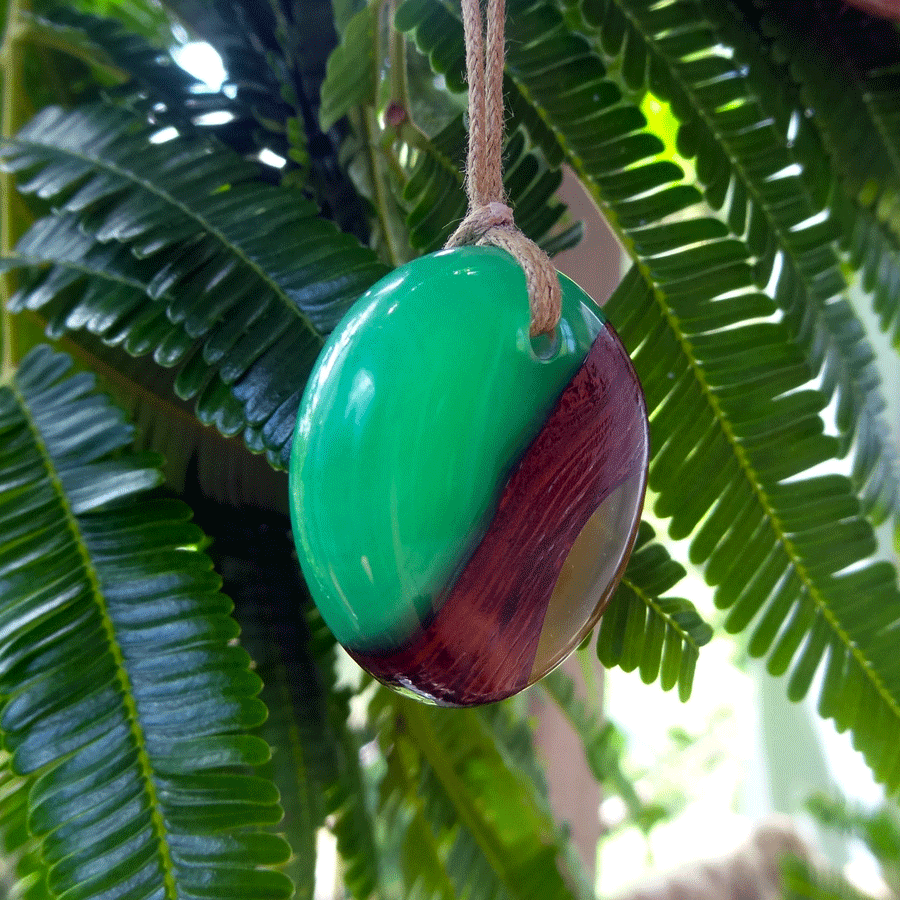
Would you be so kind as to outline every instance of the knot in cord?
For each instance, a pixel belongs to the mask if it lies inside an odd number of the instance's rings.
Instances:
[[[478,242],[491,229],[497,227],[511,228],[515,226],[512,208],[500,201],[491,201],[484,205],[471,207],[461,223],[447,241],[445,246],[449,248]]]

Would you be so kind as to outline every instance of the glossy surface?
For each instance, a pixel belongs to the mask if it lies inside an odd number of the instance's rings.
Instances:
[[[444,704],[465,704],[498,699],[526,686],[558,663],[591,627],[612,590],[634,536],[644,491],[647,426],[642,397],[626,354],[597,307],[573,282],[563,278],[563,317],[552,353],[537,355],[528,336],[529,315],[524,276],[510,257],[494,248],[460,248],[426,257],[396,271],[363,296],[323,349],[301,405],[291,464],[291,508],[298,550],[306,579],[327,624],[358,661],[385,682]]]
[[[393,650],[376,653],[351,652],[359,663],[386,683],[410,690],[434,702],[455,706],[500,700],[530,685],[561,661],[575,647],[600,614],[612,592],[631,545],[643,498],[647,445],[642,398],[622,346],[607,325],[595,341],[590,353],[507,481],[487,531],[446,594],[438,612],[414,637]]]
[[[410,635],[433,610],[434,598],[460,564],[460,547],[470,550],[486,526],[501,484],[578,368],[602,323],[598,309],[581,311],[580,297],[568,299],[569,314],[559,352],[549,362],[536,359],[528,336],[529,314],[523,273],[507,254],[493,249],[465,248],[429,256],[399,269],[373,287],[348,314],[324,348],[302,402],[291,465],[293,509],[304,514],[295,529],[307,578],[328,625],[343,644],[380,647]]]

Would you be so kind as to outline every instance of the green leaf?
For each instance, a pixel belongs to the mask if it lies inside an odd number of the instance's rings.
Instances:
[[[861,891],[839,873],[832,871],[820,871],[809,863],[792,856],[787,856],[779,862],[782,886],[782,897],[786,900],[872,900],[871,895]]]
[[[600,660],[607,667],[619,665],[628,672],[638,668],[642,680],[649,684],[660,678],[664,691],[678,685],[680,698],[685,701],[689,698],[700,648],[712,638],[712,628],[704,622],[689,601],[662,595],[680,581],[685,573],[684,568],[670,558],[664,547],[656,542],[653,528],[642,521],[630,559],[620,584],[600,620],[597,649]]]
[[[834,718],[839,729],[854,728],[856,742],[879,777],[891,786],[900,782],[897,745],[890,739],[900,724],[900,672],[888,649],[900,615],[900,594],[895,567],[873,559],[877,541],[847,478],[839,475],[804,475],[804,470],[829,456],[830,439],[822,434],[813,412],[823,401],[798,390],[806,379],[801,365],[788,356],[758,372],[741,363],[741,349],[727,343],[700,351],[695,338],[706,326],[678,313],[696,308],[696,298],[670,295],[667,304],[634,268],[606,307],[625,344],[637,348],[632,359],[646,391],[654,451],[649,479],[679,534],[692,535],[690,556],[716,588],[716,603],[729,611],[725,628],[737,632],[751,628],[750,654],[769,655],[769,670],[779,675],[793,666],[788,692],[794,700],[806,694],[816,669],[825,668],[819,711]],[[678,669],[663,664],[663,679],[677,680]],[[793,442],[790,461],[779,448],[783,440]],[[815,401],[806,413],[798,416],[798,401]],[[794,391],[771,400],[773,391]]]
[[[0,388],[0,570],[4,584],[0,615],[0,728],[15,774],[31,776],[28,828],[41,839],[49,889],[56,895],[93,897],[119,892],[131,883],[158,897],[250,895],[275,898],[291,895],[289,879],[265,867],[286,860],[286,844],[258,830],[281,817],[274,784],[246,770],[268,759],[268,745],[247,733],[266,716],[247,654],[233,643],[238,631],[208,558],[198,548],[205,540],[182,503],[146,496],[162,477],[150,460],[125,454],[132,430],[106,398],[93,392],[93,377],[71,373],[70,358],[39,346],[24,359],[11,386]]]
[[[756,25],[784,86],[797,105],[803,104],[807,126],[815,129],[840,186],[831,203],[850,249],[849,263],[863,274],[864,289],[874,295],[874,305],[883,331],[893,330],[894,344],[900,348],[900,294],[896,283],[900,262],[900,95],[897,84],[900,71],[900,39],[892,24],[847,8],[842,15],[821,6],[814,16],[799,18],[795,3],[766,3],[750,10],[749,20]],[[798,22],[804,22],[802,35],[798,33]]]
[[[376,79],[376,35],[380,5],[368,4],[352,16],[343,33],[340,44],[332,53],[328,61],[326,77],[321,90],[320,124],[323,131],[327,131],[341,118],[354,107],[373,103],[375,99]]]
[[[865,809],[839,796],[829,796],[819,794],[810,798],[806,805],[808,810],[821,824],[860,839],[880,865],[884,879],[894,891],[900,885],[900,812],[894,800],[885,800],[882,805],[873,809]]]
[[[352,18],[359,11],[366,5],[367,0],[336,0],[332,3],[335,28],[339,34],[343,34]]]
[[[562,872],[556,828],[526,775],[505,761],[478,711],[470,710],[439,710],[381,691],[377,700],[382,722],[381,736],[389,766],[401,766],[408,772],[422,771],[419,781],[389,775],[385,803],[402,804],[411,823],[421,816],[430,824],[425,832],[433,846],[428,855],[438,854],[445,862],[435,875],[436,890],[423,896],[446,896],[448,878],[457,896],[497,897],[520,898],[571,898],[573,894]]]
[[[387,270],[372,253],[317,216],[313,205],[291,190],[273,188],[256,180],[257,170],[217,143],[186,134],[161,144],[152,143],[153,128],[132,112],[99,104],[68,113],[53,108],[45,110],[2,151],[6,166],[30,177],[21,190],[57,199],[59,213],[39,220],[23,240],[11,264],[42,265],[30,287],[13,300],[13,309],[40,309],[55,334],[82,327],[137,356],[152,352],[161,365],[179,367],[174,389],[182,399],[195,398],[197,418],[228,435],[243,431],[246,444],[255,452],[265,451],[273,466],[286,468],[295,416],[305,380],[328,332],[354,300]]]

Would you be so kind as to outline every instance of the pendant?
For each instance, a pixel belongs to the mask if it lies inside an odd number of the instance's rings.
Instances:
[[[620,579],[637,532],[646,484],[649,433],[643,394],[628,355],[598,306],[573,282],[562,275],[563,314],[554,335],[529,338],[530,313],[524,273],[506,252],[492,247],[461,247],[425,256],[395,270],[361,297],[330,337],[313,370],[300,406],[290,465],[290,507],[299,559],[312,596],[335,637],[364,669],[389,686],[439,705],[465,706],[504,699],[537,681],[574,650],[596,623]]]

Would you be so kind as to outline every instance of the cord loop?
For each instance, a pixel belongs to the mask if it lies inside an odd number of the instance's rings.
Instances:
[[[504,119],[503,84],[505,53],[505,0],[487,0],[487,46],[486,50],[480,0],[462,0],[463,24],[465,33],[467,76],[469,87],[469,141],[466,172],[466,190],[469,202],[467,215],[445,244],[447,248],[470,244],[498,246],[510,253],[525,272],[531,312],[531,336],[553,331],[559,321],[561,305],[561,290],[557,273],[547,254],[521,232],[515,224],[512,210],[506,203],[502,177],[502,159]]]

